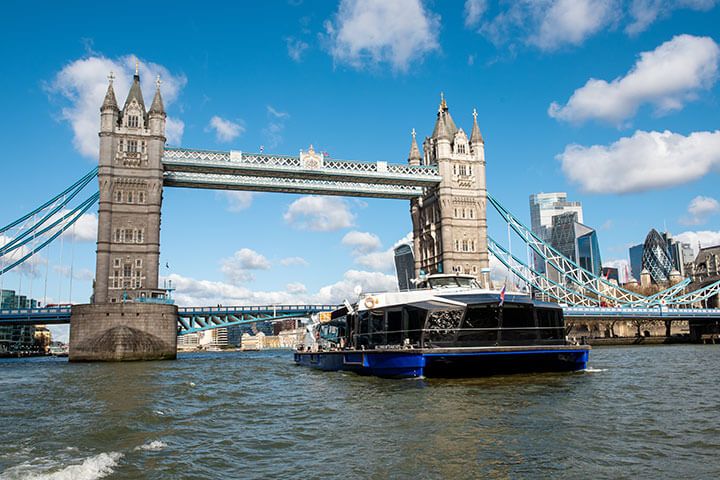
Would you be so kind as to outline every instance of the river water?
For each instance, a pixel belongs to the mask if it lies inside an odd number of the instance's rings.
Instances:
[[[364,478],[719,478],[720,469],[720,345],[597,348],[592,351],[589,372],[508,376],[461,380],[388,380],[343,373],[326,373],[294,366],[290,351],[184,354],[175,362],[69,364],[65,359],[38,359],[0,360],[0,479],[57,479]]]

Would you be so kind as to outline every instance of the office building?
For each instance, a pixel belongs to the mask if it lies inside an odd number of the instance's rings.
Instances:
[[[559,215],[573,212],[577,214],[577,222],[583,223],[583,214],[582,207],[580,202],[571,202],[567,200],[567,193],[563,192],[556,192],[552,193],[541,193],[530,195],[529,199],[531,219],[531,228],[534,233],[544,240],[550,240],[553,218]]]
[[[562,214],[554,216],[552,220],[550,243],[553,247],[566,257],[572,260],[580,266],[598,276],[602,274],[602,265],[600,251],[596,231],[578,221],[578,212],[567,212]]]
[[[414,289],[415,285],[409,280],[415,278],[414,271],[414,266],[415,262],[412,247],[408,244],[402,244],[394,249],[394,259],[399,289],[400,291]]]

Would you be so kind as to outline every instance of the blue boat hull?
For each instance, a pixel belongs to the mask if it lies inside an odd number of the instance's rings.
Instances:
[[[541,372],[561,372],[582,370],[586,368],[589,354],[588,347],[568,347],[548,349],[488,349],[466,350],[441,349],[382,351],[340,351],[318,352],[295,352],[294,359],[296,364],[326,371],[351,371],[359,374],[393,378],[432,377],[475,377],[499,374]]]

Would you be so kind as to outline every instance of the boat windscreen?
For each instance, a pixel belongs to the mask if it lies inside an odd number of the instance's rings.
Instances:
[[[480,288],[480,286],[474,278],[470,277],[450,276],[445,277],[437,277],[428,279],[431,288],[455,288],[459,287],[468,288]]]

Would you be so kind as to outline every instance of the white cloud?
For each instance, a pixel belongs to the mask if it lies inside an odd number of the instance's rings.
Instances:
[[[93,280],[95,275],[94,272],[86,268],[74,269],[73,268],[71,273],[71,267],[66,265],[54,265],[53,270],[58,273],[62,276],[68,278],[72,275],[73,279],[84,281],[88,282]]]
[[[466,0],[464,8],[465,22],[465,27],[471,28],[477,26],[479,23],[483,14],[484,14],[487,9],[487,0]]]
[[[714,198],[703,196],[697,196],[692,199],[688,207],[688,216],[679,220],[681,224],[690,225],[701,225],[707,223],[708,217],[720,213],[720,203]]]
[[[12,271],[19,272],[36,276],[41,275],[38,267],[46,264],[47,260],[38,253],[36,253],[14,268]],[[30,253],[35,245],[34,243],[29,243],[30,247],[26,245],[21,246],[0,256],[0,270],[8,267],[15,262],[20,260],[26,255]],[[14,237],[4,235],[0,233],[0,247],[4,246],[12,241]]]
[[[183,306],[222,305],[257,305],[280,304],[340,304],[344,299],[355,300],[354,289],[359,285],[363,292],[372,292],[393,291],[397,290],[397,282],[394,276],[376,272],[348,270],[339,281],[321,288],[316,293],[309,293],[300,288],[301,284],[295,283],[289,284],[284,291],[253,291],[247,288],[216,281],[198,280],[174,274],[168,276],[176,289],[175,296],[178,304]]]
[[[254,280],[254,276],[251,271],[254,270],[266,270],[271,268],[271,265],[267,258],[252,249],[242,248],[234,253],[232,257],[226,258],[221,261],[221,271],[231,283],[236,284],[247,282]]]
[[[563,171],[570,181],[580,185],[584,191],[594,193],[622,193],[635,192],[683,184],[700,178],[713,170],[720,170],[720,130],[713,132],[694,132],[687,136],[668,131],[662,132],[637,131],[630,137],[624,137],[608,146],[598,145],[587,147],[574,144],[566,147],[564,152],[556,156],[561,162]]]
[[[710,10],[717,2],[717,0],[632,0],[629,11],[632,22],[626,26],[625,31],[630,35],[635,35],[645,30],[654,22],[659,18],[666,17],[674,10],[684,8],[696,10]]]
[[[580,45],[589,37],[615,24],[619,16],[619,0],[522,0],[507,3],[508,7],[502,10],[493,18],[482,23],[478,31],[496,45],[510,44],[513,49],[520,43],[531,45],[546,51],[556,50],[568,45]],[[466,25],[470,18],[466,8]]]
[[[215,131],[216,139],[221,142],[230,142],[245,132],[245,127],[238,123],[236,123],[230,120],[224,119],[216,115],[212,117],[207,128]]]
[[[286,40],[288,55],[293,61],[297,62],[301,62],[303,54],[309,47],[308,43],[300,39],[293,37],[287,37]]]
[[[341,241],[342,244],[348,246],[353,247],[353,254],[359,255],[375,251],[381,247],[381,242],[378,236],[369,232],[351,231],[344,236]]]
[[[268,124],[262,131],[263,135],[266,139],[268,148],[276,148],[283,140],[282,134],[285,128],[285,122],[291,116],[286,112],[280,111],[269,105],[266,106],[268,120]]]
[[[392,249],[390,249],[380,252],[373,252],[358,256],[355,260],[355,263],[376,271],[389,272],[394,271],[394,253]]]
[[[332,231],[350,227],[354,224],[355,216],[350,210],[348,204],[344,199],[332,197],[320,196],[304,196],[294,201],[289,207],[284,215],[284,219],[287,223],[291,224],[300,229],[318,231]]]
[[[71,227],[61,235],[67,238],[79,242],[96,242],[97,238],[98,218],[96,214],[83,213],[78,219],[72,227]],[[68,210],[63,210],[62,214],[68,213]]]
[[[438,34],[440,27],[440,17],[425,8],[421,0],[342,0],[334,20],[325,22],[325,27],[331,55],[336,62],[346,64],[358,69],[383,63],[389,63],[395,71],[406,72],[413,62],[420,61],[429,53],[439,49]]]
[[[720,231],[715,231],[706,230],[702,231],[686,231],[674,236],[674,239],[681,242],[690,244],[696,256],[699,251],[699,247],[703,248],[720,245]]]
[[[100,126],[100,116],[99,109],[106,93],[108,82],[107,77],[111,71],[115,74],[114,89],[120,107],[122,107],[131,83],[137,57],[132,54],[113,59],[94,54],[91,56],[76,60],[65,66],[55,77],[47,87],[50,93],[61,96],[69,104],[61,109],[61,118],[70,123],[74,133],[74,146],[83,156],[98,159],[98,134]],[[148,107],[155,92],[155,80],[158,73],[163,80],[162,89],[163,100],[166,108],[174,102],[187,80],[183,74],[175,75],[162,65],[141,60],[141,85]],[[175,118],[167,117],[166,133],[169,143],[180,144],[184,124]]]
[[[539,30],[529,38],[531,42],[543,50],[554,50],[564,45],[578,45],[583,43],[585,39],[597,33],[615,20],[617,4],[616,0],[555,0],[549,7],[540,21]]]
[[[295,294],[302,294],[307,292],[307,289],[305,285],[299,282],[291,282],[293,283],[288,283],[286,286],[286,290],[288,293]]]
[[[301,257],[296,256],[294,257],[287,257],[280,260],[280,264],[284,266],[309,266],[309,262]]]
[[[557,119],[574,122],[581,122],[592,119],[619,124],[635,115],[638,109],[645,104],[653,105],[659,114],[683,108],[686,102],[697,98],[698,91],[709,88],[716,82],[718,75],[718,60],[720,56],[720,47],[709,37],[697,37],[689,35],[679,35],[659,46],[655,50],[641,53],[639,59],[627,74],[610,82],[592,78],[582,87],[576,90],[564,107],[554,102],[548,108],[548,114]]]
[[[240,191],[225,191],[219,193],[228,201],[228,210],[232,212],[238,212],[246,209],[251,206],[254,194],[252,192]]]

